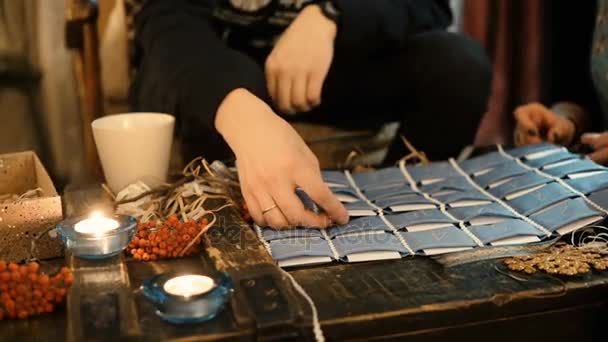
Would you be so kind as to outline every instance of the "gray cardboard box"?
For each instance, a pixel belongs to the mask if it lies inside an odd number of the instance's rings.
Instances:
[[[63,256],[63,249],[60,239],[54,234],[47,231],[62,220],[62,211],[61,200],[46,170],[35,153],[31,151],[26,152],[0,155],[0,194],[14,194],[19,195],[36,188],[42,189],[42,195],[39,197],[3,203],[0,204],[0,260],[14,261],[18,262],[32,258],[45,259]]]

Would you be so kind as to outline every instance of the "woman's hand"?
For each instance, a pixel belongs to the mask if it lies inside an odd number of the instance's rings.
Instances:
[[[317,159],[291,125],[275,114],[268,105],[245,89],[236,89],[225,98],[218,110],[215,123],[216,127],[236,155],[241,189],[252,217],[258,225],[267,225],[277,228],[292,226],[316,227],[325,228],[333,222],[343,224],[348,221],[348,215],[346,210],[329,189],[322,179]],[[303,204],[295,192],[296,187],[301,187],[326,213],[319,215],[305,209]]]
[[[574,139],[576,128],[573,122],[567,118],[554,112],[543,105],[536,103],[519,106],[514,113],[516,121],[515,135],[514,137],[516,146],[520,146],[538,143],[545,141],[562,145],[569,145]]]
[[[587,133],[582,135],[581,140],[583,144],[591,145],[594,151],[586,156],[598,164],[608,164],[608,131],[603,133]]]
[[[276,106],[285,113],[306,112],[317,106],[321,103],[321,95],[323,84],[328,73],[334,55],[334,45],[337,29],[336,24],[323,15],[318,5],[309,5],[301,11],[297,17],[281,36],[265,62],[265,71],[268,90]]]

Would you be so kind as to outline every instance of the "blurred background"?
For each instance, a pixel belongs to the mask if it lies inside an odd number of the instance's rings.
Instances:
[[[60,189],[66,184],[87,174],[98,172],[91,164],[91,142],[87,140],[87,127],[95,116],[127,111],[126,98],[129,80],[129,13],[136,4],[131,0],[0,0],[0,153],[35,149]],[[549,103],[559,100],[568,100],[574,86],[581,97],[593,93],[590,82],[588,54],[595,17],[595,1],[535,0],[452,0],[456,20],[451,30],[472,36],[483,44],[495,64],[492,94],[488,108],[476,138],[476,144],[510,143],[511,113],[515,106],[530,101]]]

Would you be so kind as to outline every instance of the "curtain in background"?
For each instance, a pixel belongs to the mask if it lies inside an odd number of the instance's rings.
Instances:
[[[491,95],[488,106],[488,111],[482,120],[476,139],[476,144],[481,145],[510,142],[512,129],[512,109],[519,104],[534,101],[540,101],[542,96],[541,92],[542,69],[544,40],[543,29],[545,17],[543,11],[546,2],[542,0],[465,0],[462,9],[462,31],[480,42],[487,50],[494,63],[494,76]]]
[[[83,158],[82,151],[79,110],[71,54],[65,47],[64,32],[66,7],[64,0],[0,0],[0,58],[2,62],[0,73],[0,141],[0,153],[6,153],[27,150],[36,150],[60,188],[60,184],[79,175]]]
[[[34,121],[33,112],[35,105],[35,88],[38,83],[39,74],[34,65],[31,52],[35,50],[30,42],[35,36],[35,17],[29,9],[33,8],[34,3],[28,0],[20,1],[0,0],[0,62],[2,66],[0,73],[0,130],[0,153],[4,153],[35,148],[39,146],[40,142],[35,128],[30,124]]]

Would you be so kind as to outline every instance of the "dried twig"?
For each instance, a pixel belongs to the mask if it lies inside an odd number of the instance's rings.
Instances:
[[[1,204],[10,203],[17,203],[28,199],[37,198],[43,196],[44,192],[41,188],[36,188],[27,191],[19,195],[17,194],[4,194],[0,195],[0,202]]]
[[[172,215],[177,215],[182,221],[197,220],[207,214],[212,214],[224,208],[234,205],[234,201],[240,199],[236,194],[240,197],[239,183],[235,181],[236,177],[233,172],[219,162],[209,163],[201,158],[196,158],[183,168],[182,172],[184,177],[172,184],[168,184],[151,190],[144,184],[140,182],[130,185],[115,197],[119,199],[116,203],[118,212],[131,215],[137,218],[142,222],[146,222],[152,219],[165,219]],[[218,200],[216,208],[203,208],[207,200]]]
[[[401,159],[400,161],[404,161],[406,162],[413,159],[418,161],[419,163],[424,165],[430,163],[430,161],[427,157],[425,153],[417,150],[403,135],[399,136],[401,137],[403,143],[410,153],[402,158]]]

